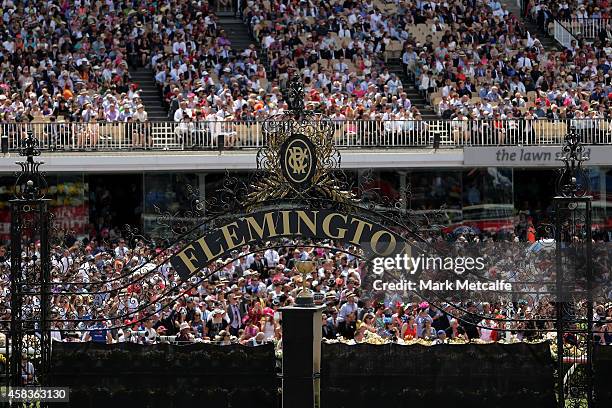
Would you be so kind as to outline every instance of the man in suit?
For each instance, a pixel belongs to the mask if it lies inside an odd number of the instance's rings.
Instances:
[[[299,250],[297,249],[295,249],[292,254],[292,257],[288,260],[287,264],[287,268],[289,269],[293,269],[295,267],[295,263],[301,260],[301,255]]]
[[[464,329],[466,333],[470,340],[476,338],[480,338],[477,327],[479,323],[482,319],[482,316],[478,313],[478,309],[473,301],[469,301],[467,304],[467,313],[463,317]]]
[[[438,331],[442,330],[446,332],[450,326],[450,322],[453,317],[451,312],[452,306],[447,303],[443,303],[441,308],[436,310],[432,317],[433,321],[432,326]]]
[[[173,119],[176,111],[179,109],[181,101],[183,100],[183,96],[178,88],[173,89],[173,95],[170,103],[168,115],[169,118]]]
[[[244,273],[248,268],[247,260],[246,256],[239,256],[238,260],[234,266],[234,275],[238,277],[242,277]]]
[[[242,325],[242,318],[243,314],[237,298],[236,294],[229,294],[229,303],[226,311],[229,318],[230,319],[229,330],[232,335],[237,336],[240,329]]]
[[[268,278],[268,268],[266,259],[262,257],[260,253],[256,253],[255,256],[253,263],[251,264],[250,269],[259,273],[262,278]]]
[[[336,333],[335,328],[329,321],[328,323],[328,318],[326,314],[324,312],[322,315],[322,337],[328,339],[336,339]]]
[[[356,331],[356,310],[346,315],[346,318],[338,323],[338,334],[342,337],[348,340],[353,339]]]
[[[338,311],[335,307],[331,307],[326,310],[324,314],[327,316],[326,321],[327,329],[324,329],[323,336],[330,339],[336,339],[338,334],[338,326],[339,322],[337,318]]]

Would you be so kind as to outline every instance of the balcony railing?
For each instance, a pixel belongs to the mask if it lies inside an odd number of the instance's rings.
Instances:
[[[523,119],[462,121],[461,120],[434,120],[358,121],[332,121],[334,130],[333,136],[335,144],[341,148],[449,148],[467,146],[528,145],[560,145],[567,131],[573,126],[586,144],[612,144],[612,120],[607,119],[527,120]],[[20,148],[29,130],[39,139],[41,149],[53,151],[122,151],[150,149],[155,150],[185,150],[250,149],[257,148],[265,144],[265,138],[262,132],[262,123],[253,121],[215,121],[185,123],[165,122],[131,123],[6,123],[0,124],[3,151],[14,151]]]
[[[553,36],[557,42],[565,48],[570,48],[572,41],[577,41],[573,33],[561,22],[557,20],[554,20],[553,32]]]
[[[607,18],[572,18],[570,19],[560,20],[560,22],[572,35],[576,37],[580,35],[587,40],[594,40],[598,38],[601,31],[608,31],[611,29],[610,24],[612,21]]]

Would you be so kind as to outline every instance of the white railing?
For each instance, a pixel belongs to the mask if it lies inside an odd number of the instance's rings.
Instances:
[[[521,119],[461,121],[460,120],[433,120],[357,121],[332,121],[333,137],[336,147],[345,148],[444,147],[514,145],[560,145],[571,126],[576,129],[585,144],[612,144],[612,120],[604,119],[559,120],[553,121],[544,119],[532,120]],[[262,122],[235,121],[180,123],[168,122],[124,123],[0,123],[0,136],[2,140],[2,152],[13,151],[21,148],[29,130],[38,138],[41,149],[55,151],[124,151],[149,149],[156,150],[210,150],[253,149],[265,145],[265,138],[262,131]]]
[[[584,39],[591,40],[597,39],[602,30],[608,32],[610,31],[610,19],[604,18],[573,18],[571,19],[561,20],[560,24],[573,35],[577,36],[581,35]]]
[[[571,42],[577,40],[574,36],[564,24],[558,20],[554,20],[553,32],[553,36],[555,40],[565,48],[571,48]]]

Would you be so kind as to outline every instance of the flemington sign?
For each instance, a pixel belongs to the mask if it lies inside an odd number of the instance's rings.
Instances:
[[[522,147],[507,146],[499,147],[464,147],[464,165],[469,166],[519,167],[553,167],[557,168],[561,165],[559,160],[562,156],[562,152],[560,146],[526,146]],[[605,146],[596,145],[592,146],[585,146],[584,151],[585,155],[589,157],[588,166],[601,165],[612,165],[612,146]]]
[[[170,259],[172,265],[183,280],[187,280],[190,275],[243,245],[270,241],[285,237],[291,237],[303,239],[332,240],[340,240],[361,247],[365,257],[378,256],[384,257],[403,251],[407,246],[405,239],[383,226],[353,214],[345,214],[331,210],[281,210],[261,211],[237,219],[211,231],[188,245]]]

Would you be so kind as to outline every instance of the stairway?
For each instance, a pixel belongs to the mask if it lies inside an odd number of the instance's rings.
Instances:
[[[163,105],[159,90],[155,82],[153,70],[147,68],[131,68],[130,71],[131,80],[138,85],[141,98],[148,116],[149,121],[168,121],[167,110]]]
[[[255,43],[250,34],[247,26],[241,19],[231,16],[224,15],[219,17],[218,25],[225,31],[226,37],[230,40],[232,49],[239,53],[249,47],[250,45]]]
[[[438,119],[438,117],[427,100],[420,94],[414,83],[403,70],[400,60],[394,59],[390,60],[385,64],[390,73],[394,73],[401,80],[403,87],[403,91],[406,92],[407,96],[410,100],[413,106],[416,106],[420,112],[423,120],[429,120]]]
[[[501,0],[502,6],[516,16],[524,23],[525,27],[532,37],[538,38],[546,50],[551,50],[559,47],[559,44],[553,38],[543,31],[539,29],[536,23],[528,17],[524,17],[519,6],[515,0]]]
[[[522,20],[527,30],[532,36],[538,39],[547,51],[557,49],[562,50],[561,45],[552,37],[547,33],[541,31],[535,22],[527,18]]]
[[[253,37],[250,32],[247,25],[240,19],[235,17],[231,13],[229,14],[219,15],[219,25],[225,32],[231,43],[231,48],[238,53],[247,48],[252,44],[256,45],[256,50],[260,62],[264,67],[269,79],[271,76],[271,70],[267,56],[267,53]]]

